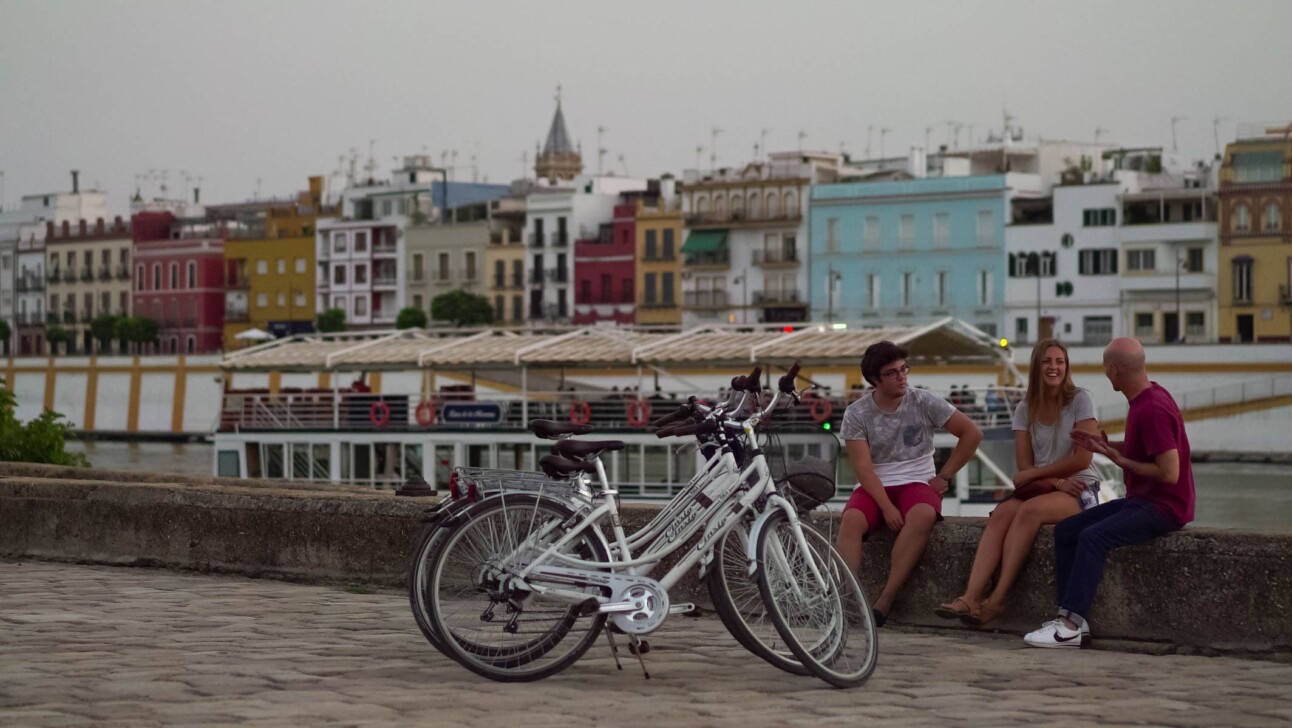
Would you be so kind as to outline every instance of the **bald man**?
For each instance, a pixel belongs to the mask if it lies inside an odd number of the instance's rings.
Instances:
[[[1108,554],[1114,549],[1145,542],[1179,529],[1193,520],[1195,495],[1190,459],[1190,447],[1181,414],[1174,400],[1166,390],[1148,378],[1143,347],[1135,339],[1119,338],[1107,345],[1103,355],[1104,371],[1114,390],[1122,393],[1130,403],[1123,442],[1109,442],[1106,435],[1077,430],[1070,433],[1076,445],[1107,457],[1124,471],[1127,497],[1105,503],[1064,520],[1055,527],[1056,577],[1059,609],[1057,617],[1024,637],[1027,644],[1035,647],[1076,648],[1087,646],[1091,633],[1086,619],[1096,592]]]

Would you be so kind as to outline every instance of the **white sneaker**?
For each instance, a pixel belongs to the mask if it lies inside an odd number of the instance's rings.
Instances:
[[[1090,634],[1087,628],[1070,629],[1064,624],[1062,619],[1056,619],[1042,625],[1039,629],[1029,633],[1023,639],[1029,646],[1045,648],[1081,648],[1089,642]]]

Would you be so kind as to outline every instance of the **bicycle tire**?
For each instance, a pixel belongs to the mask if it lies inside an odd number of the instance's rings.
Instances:
[[[858,687],[874,672],[878,658],[877,634],[870,606],[857,579],[831,544],[826,550],[809,547],[805,552],[795,537],[793,524],[782,510],[773,513],[759,534],[756,549],[760,590],[770,615],[782,638],[804,667],[829,684],[842,688]],[[816,569],[826,579],[823,584],[807,566],[808,559],[815,560]],[[804,539],[825,538],[813,529],[803,529]]]
[[[583,655],[599,635],[607,619],[605,614],[581,615],[579,607],[559,600],[546,610],[536,593],[490,594],[489,575],[500,567],[492,561],[513,552],[540,526],[569,522],[575,512],[557,500],[529,495],[514,495],[481,504],[463,513],[461,522],[446,536],[430,570],[429,595],[426,604],[430,626],[444,652],[472,672],[499,682],[522,682],[542,679],[567,668]],[[608,561],[609,555],[602,541],[587,531],[574,541],[570,551],[596,561]],[[494,609],[506,610],[508,601],[520,605],[514,616],[516,630],[510,631],[502,623],[513,618],[492,619]],[[539,616],[534,622],[527,616],[521,630],[521,618],[527,614]],[[548,541],[555,541],[563,532],[556,533]],[[572,635],[576,641],[565,644]]]
[[[746,547],[750,521],[739,523],[714,544],[713,561],[706,576],[706,585],[715,610],[728,631],[736,641],[752,653],[777,668],[795,675],[804,676],[812,674],[785,644],[764,606],[757,576],[749,573]]]

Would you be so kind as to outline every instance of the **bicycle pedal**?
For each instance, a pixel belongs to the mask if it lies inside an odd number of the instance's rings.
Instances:
[[[637,640],[637,641],[629,643],[629,652],[636,656],[644,655],[651,651],[651,647],[649,642],[645,640]]]
[[[580,617],[585,617],[598,613],[601,604],[594,598],[589,598],[580,603],[578,607]]]
[[[697,617],[702,616],[702,611],[698,606],[693,603],[675,603],[670,605],[669,612],[670,616],[679,614]]]

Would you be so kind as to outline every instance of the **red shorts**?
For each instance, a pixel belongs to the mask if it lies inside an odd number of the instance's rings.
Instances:
[[[926,483],[912,483],[902,485],[885,487],[885,493],[889,499],[898,509],[904,518],[911,509],[921,503],[930,505],[941,521],[941,507],[943,498]],[[856,509],[862,512],[868,522],[868,532],[888,528],[875,499],[863,487],[857,486],[843,510]]]

